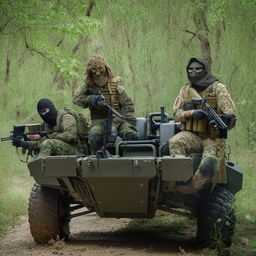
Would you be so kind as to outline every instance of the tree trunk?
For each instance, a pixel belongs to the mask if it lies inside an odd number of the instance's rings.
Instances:
[[[200,42],[201,50],[203,59],[205,60],[208,65],[210,72],[212,61],[211,52],[211,48],[209,39],[208,35],[209,33],[209,29],[207,23],[206,15],[207,11],[207,0],[201,0],[199,1],[203,4],[201,6],[196,9],[194,9],[193,17],[193,21],[194,21],[196,31],[195,32],[187,31],[189,30],[184,30],[184,31],[192,34],[193,36],[198,38]],[[191,0],[191,1],[194,5],[195,0]]]
[[[209,38],[208,39],[209,29],[207,23],[206,12],[207,14],[207,0],[200,0],[202,4],[201,7],[199,7],[197,11],[194,12],[193,16],[194,24],[195,22],[196,32],[197,36],[200,41],[202,54],[203,57],[207,63],[210,71],[212,62],[211,54],[211,50]],[[194,2],[193,0],[191,1]]]
[[[10,66],[11,62],[9,56],[9,54],[7,54],[6,59],[6,64],[5,79],[4,80],[5,84],[8,84],[9,80],[10,70]]]

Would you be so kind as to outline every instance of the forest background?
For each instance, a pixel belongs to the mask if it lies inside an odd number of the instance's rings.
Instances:
[[[243,190],[236,195],[238,222],[247,222],[255,228],[256,208],[255,203],[256,187],[253,183],[256,179],[255,169],[256,131],[256,78],[255,74],[256,54],[256,0],[126,0],[78,0],[74,1],[62,0],[0,0],[0,100],[0,131],[1,137],[9,136],[13,125],[40,121],[36,109],[36,104],[39,99],[45,97],[52,99],[58,108],[67,107],[76,109],[88,116],[88,111],[80,109],[72,105],[72,92],[83,83],[85,66],[88,58],[97,52],[105,56],[115,74],[121,76],[125,83],[125,88],[136,104],[136,116],[145,116],[147,112],[157,112],[162,104],[170,115],[173,103],[180,89],[187,81],[185,67],[191,57],[205,57],[211,67],[211,73],[227,85],[236,104],[237,125],[229,134],[228,142],[232,152],[230,159],[240,165],[244,171],[244,179]],[[0,142],[0,233],[22,214],[26,214],[28,196],[33,182],[25,165],[18,160],[15,149],[10,142]],[[244,235],[248,246],[256,248],[255,231],[254,236]]]

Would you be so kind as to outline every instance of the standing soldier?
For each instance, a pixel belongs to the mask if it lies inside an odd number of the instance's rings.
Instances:
[[[208,125],[207,114],[201,109],[194,109],[193,104],[191,101],[193,97],[200,98],[206,98],[208,103],[216,112],[230,129],[235,126],[235,107],[227,87],[216,78],[208,72],[208,66],[202,59],[196,58],[191,58],[186,69],[189,83],[181,88],[180,92],[174,103],[173,109],[173,113],[175,120],[181,122],[181,132],[177,134],[169,140],[169,146],[170,154],[187,155],[191,153],[202,153],[202,157],[200,165],[192,178],[186,185],[176,185],[175,191],[185,194],[193,194],[200,190],[209,182],[213,184],[220,183],[226,183],[227,179],[224,159],[225,155],[226,142],[224,138],[220,138],[220,130],[214,126]]]
[[[132,125],[123,120],[117,116],[113,116],[112,128],[112,132],[117,133],[123,140],[133,140],[137,139],[137,133],[133,128],[136,124],[136,120],[134,117],[134,106],[133,102],[124,89],[121,78],[113,75],[109,66],[103,56],[99,55],[94,55],[89,59],[85,75],[85,84],[78,88],[73,95],[73,103],[84,108],[89,108],[92,122],[89,133],[89,142],[92,153],[95,153],[103,144],[103,122],[107,119],[108,113],[108,109],[100,104],[101,103],[97,100],[100,93],[104,96],[106,103],[119,112],[127,119],[132,120]]]
[[[37,108],[38,112],[40,116],[44,121],[42,125],[41,129],[47,133],[47,137],[41,137],[40,134],[26,135],[30,141],[24,141],[20,139],[17,139],[12,142],[14,146],[34,151],[40,157],[51,155],[71,155],[86,154],[86,131],[88,134],[88,129],[86,119],[82,120],[81,115],[72,110],[66,109],[60,110],[58,111],[52,101],[48,99],[44,98],[38,101]]]

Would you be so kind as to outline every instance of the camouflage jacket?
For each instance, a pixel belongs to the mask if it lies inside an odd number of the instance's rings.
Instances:
[[[113,87],[109,92],[111,99],[112,94],[117,97],[114,100],[114,104],[108,101],[108,97],[105,97],[107,103],[113,107],[122,114],[125,118],[132,119],[134,118],[134,104],[132,100],[128,95],[122,85],[122,81],[120,77],[113,77],[107,86],[108,88]],[[107,113],[106,109],[95,107],[97,108],[90,108],[90,100],[90,95],[95,95],[100,92],[101,88],[106,91],[108,90],[95,86],[90,86],[86,84],[79,87],[75,92],[73,96],[73,104],[77,105],[84,108],[88,108],[89,106],[91,113],[91,119],[98,119],[102,118],[103,119],[107,118]]]
[[[221,110],[222,113],[229,114],[235,114],[235,105],[231,97],[231,95],[229,91],[225,85],[219,82],[213,82],[216,83],[215,90],[215,94],[217,106],[217,108]],[[186,121],[186,119],[184,116],[184,111],[185,113],[184,106],[185,105],[187,98],[186,93],[187,87],[190,85],[186,84],[188,85],[183,86],[180,91],[179,94],[176,99],[173,106],[173,114],[176,121]],[[198,92],[197,93],[202,97],[204,97],[206,93],[207,95],[208,86],[204,91]]]
[[[61,111],[58,111],[57,119],[57,123],[54,127],[50,126],[46,123],[42,123],[42,130],[46,131],[47,133],[47,137],[43,137],[41,140],[37,141],[29,141],[29,149],[33,150],[37,148],[43,140],[48,139],[46,138],[53,139],[57,139],[65,142],[71,144],[78,144],[79,142],[77,131],[77,123],[75,119],[72,115],[67,113],[63,114],[63,110],[59,110]]]

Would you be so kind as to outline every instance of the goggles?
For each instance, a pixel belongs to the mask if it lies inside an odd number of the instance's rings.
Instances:
[[[89,71],[93,74],[99,73],[101,74],[105,73],[105,68],[104,67],[100,67],[98,68],[94,68]]]
[[[205,69],[203,67],[200,67],[196,68],[189,68],[186,70],[190,73],[194,71],[197,73],[199,73],[203,71]]]

